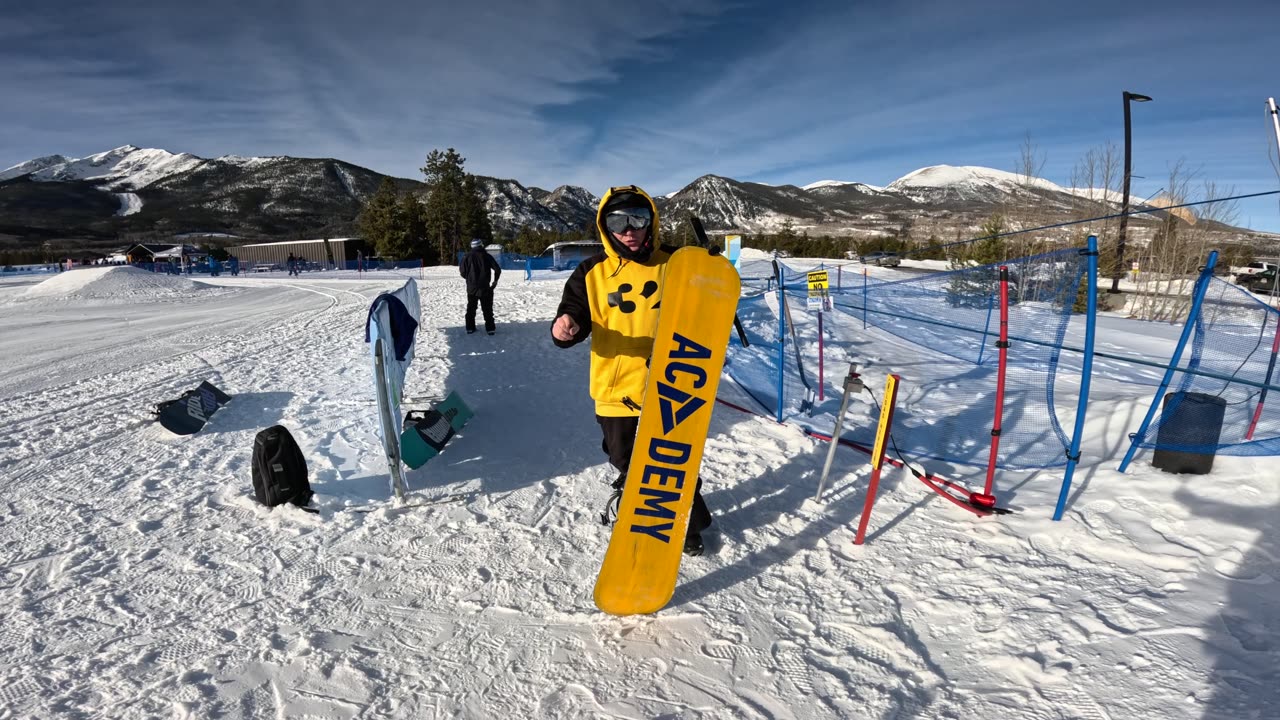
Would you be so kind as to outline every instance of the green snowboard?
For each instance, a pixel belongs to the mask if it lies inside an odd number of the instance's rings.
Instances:
[[[413,469],[419,468],[442,451],[449,440],[473,417],[473,413],[456,392],[450,393],[444,401],[427,411],[411,411],[405,416],[401,438],[401,458],[406,465]]]

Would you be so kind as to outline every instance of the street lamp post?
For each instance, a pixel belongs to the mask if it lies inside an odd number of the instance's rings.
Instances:
[[[1119,227],[1116,260],[1116,266],[1110,293],[1120,293],[1119,280],[1124,274],[1124,261],[1130,192],[1131,166],[1131,127],[1130,102],[1147,102],[1153,99],[1145,95],[1123,91],[1124,107],[1124,160],[1123,183],[1122,211]]]

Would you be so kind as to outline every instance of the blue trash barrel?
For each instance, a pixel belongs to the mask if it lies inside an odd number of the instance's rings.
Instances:
[[[1163,402],[1161,422],[1158,432],[1157,443],[1152,463],[1154,467],[1173,473],[1208,474],[1212,468],[1224,418],[1226,402],[1223,398],[1202,393],[1186,392],[1167,393]]]

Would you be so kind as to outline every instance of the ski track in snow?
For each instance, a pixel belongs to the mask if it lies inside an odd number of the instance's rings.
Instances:
[[[497,291],[498,335],[465,336],[460,327],[465,294],[455,268],[433,268],[419,282],[424,318],[406,388],[413,408],[456,388],[477,414],[441,456],[407,475],[412,492],[406,506],[392,504],[379,445],[364,323],[371,298],[405,280],[396,274],[210,279],[221,291],[155,304],[15,299],[30,280],[0,282],[1,329],[24,340],[0,341],[3,434],[0,443],[0,717],[797,718],[1173,718],[1264,717],[1274,708],[1280,656],[1274,512],[1280,497],[1265,459],[1219,457],[1211,477],[1169,476],[1144,466],[1120,477],[1111,458],[1085,457],[1066,522],[1049,521],[1061,475],[1003,473],[996,489],[1018,485],[1019,515],[978,520],[932,497],[906,472],[885,470],[866,546],[851,544],[869,476],[865,456],[841,448],[822,503],[812,500],[827,449],[794,426],[716,407],[702,471],[715,522],[706,557],[685,560],[671,605],[653,616],[614,618],[597,612],[590,596],[608,533],[596,520],[612,480],[586,393],[587,348],[559,351],[546,339],[562,281],[525,281],[517,270],[505,273]],[[321,514],[258,507],[250,490],[250,450],[255,432],[278,421],[292,429],[306,455]],[[828,357],[828,405],[837,396],[832,371],[857,353],[869,383],[920,352],[889,335],[833,321],[830,332],[851,342]],[[196,436],[175,437],[151,422],[147,409],[204,379],[234,396]],[[1101,381],[1095,395],[1125,414],[1148,401],[1150,388]],[[1130,424],[1091,416],[1086,453],[1112,452]],[[955,369],[938,359],[903,380],[945,388]]]

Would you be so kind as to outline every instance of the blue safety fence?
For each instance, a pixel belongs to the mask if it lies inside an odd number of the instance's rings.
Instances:
[[[424,265],[422,259],[389,260],[391,259],[366,258],[362,260],[347,261],[341,265],[342,269],[367,272],[421,270]]]
[[[742,262],[743,295],[738,311],[751,347],[731,342],[725,372],[762,412],[782,421],[814,426],[814,419],[829,423],[838,398],[812,404],[813,370],[823,339],[843,360],[869,359],[902,377],[904,387],[893,429],[893,452],[974,466],[986,463],[990,456],[997,356],[999,266],[1010,270],[1007,382],[996,467],[1018,470],[1065,466],[1053,519],[1062,519],[1080,455],[1093,374],[1132,384],[1151,384],[1164,372],[1149,412],[1120,468],[1122,472],[1140,447],[1185,454],[1280,455],[1279,313],[1248,291],[1213,276],[1217,253],[1211,253],[1194,291],[1188,323],[1168,363],[1142,358],[1119,344],[1097,351],[1098,253],[1097,237],[1089,236],[1089,246],[883,283],[866,276],[829,280],[836,322],[815,334],[808,313],[793,311],[807,301],[806,271],[759,260]],[[942,378],[927,372],[927,385],[910,390],[910,366],[940,362],[964,362],[969,369]],[[874,421],[847,425],[843,438],[868,446],[874,441]],[[971,239],[955,245],[1111,219],[1111,215]],[[1129,212],[1134,215],[1272,194],[1266,193]],[[1065,340],[1074,313],[1082,318],[1083,338],[1075,327],[1071,346]],[[1190,358],[1180,364],[1187,346]]]
[[[557,263],[555,257],[546,255],[541,255],[534,257],[524,257],[520,265],[525,271],[526,279],[557,277],[564,273],[573,271],[586,257],[575,257],[563,258]]]
[[[9,277],[14,276],[36,274],[44,274],[51,275],[56,274],[65,270],[61,265],[46,263],[45,264],[7,265],[0,267],[0,276]]]
[[[502,270],[522,270],[527,268],[528,256],[516,253],[499,252],[501,253],[491,253]],[[468,251],[460,251],[456,253],[455,261],[455,265],[460,265]]]
[[[770,307],[769,297],[762,293],[742,297],[736,313],[749,344],[744,348],[736,335],[732,338],[725,362],[725,370],[748,396],[757,403],[761,412],[776,416],[778,408],[784,406],[787,397],[796,397],[798,393],[795,387],[799,383],[794,366],[778,353],[786,348],[786,343],[778,343],[778,317],[775,308]]]
[[[420,271],[423,267],[422,259],[388,260],[369,258],[336,263],[302,260],[295,261],[291,272],[288,261],[270,262],[204,260],[184,266],[177,263],[161,262],[157,263],[135,262],[131,266],[150,272],[175,275],[199,275],[218,276],[272,274],[307,274],[338,271],[371,272],[386,271]]]
[[[524,266],[526,280],[534,279],[535,274],[548,274],[555,271],[552,257],[530,257],[525,260]]]
[[[921,381],[914,384],[908,367],[889,369],[902,375],[902,393],[894,430],[896,445],[905,454],[971,465],[987,464],[994,410],[999,324],[999,267],[1009,268],[1009,351],[999,465],[1010,469],[1066,466],[1072,437],[1067,427],[1076,413],[1060,412],[1057,405],[1076,406],[1054,395],[1066,330],[1088,268],[1088,252],[1075,248],[987,265],[920,275],[890,282],[878,282],[857,274],[831,291],[834,307],[826,325],[824,341],[834,356],[858,356],[896,342],[913,355],[912,364],[959,360],[971,369],[945,382]],[[780,267],[785,294],[776,292],[777,280],[770,282],[760,261],[744,265],[744,296],[738,312],[752,346],[731,345],[725,368],[735,383],[767,413],[785,421],[807,422],[812,413],[833,412],[838,398],[826,392],[826,405],[807,410],[817,385],[817,344],[814,315],[807,311],[806,271]],[[850,428],[847,438],[869,445],[875,440],[873,424]],[[786,327],[786,302],[793,322],[801,326],[795,335]],[[1088,383],[1070,382],[1076,396]]]
[[[1280,390],[1277,386],[1277,351],[1280,347],[1280,312],[1249,291],[1214,276],[1215,252],[1199,276],[1183,333],[1142,424],[1131,437],[1131,446],[1119,469],[1124,472],[1139,448],[1210,457],[1218,454],[1243,456],[1280,455]],[[1157,456],[1155,464],[1173,467],[1195,459],[1182,457],[1166,463]],[[1190,349],[1185,361],[1180,355]]]

